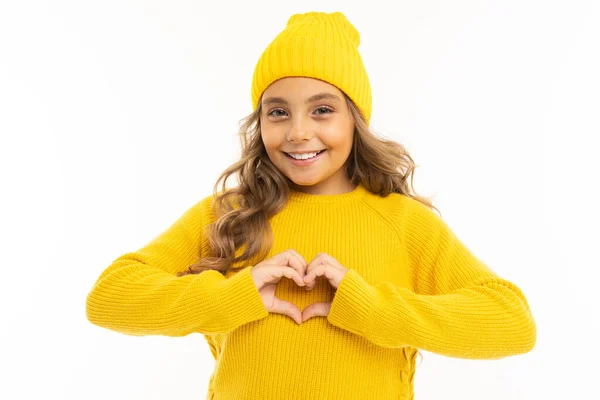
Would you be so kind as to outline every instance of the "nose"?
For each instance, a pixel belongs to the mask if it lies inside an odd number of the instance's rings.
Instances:
[[[310,122],[301,117],[297,117],[292,120],[287,136],[288,141],[292,142],[296,142],[304,140],[310,140],[311,136],[310,131]]]

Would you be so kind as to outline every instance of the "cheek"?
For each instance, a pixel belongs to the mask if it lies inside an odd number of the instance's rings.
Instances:
[[[340,152],[345,153],[351,149],[352,145],[352,136],[347,134],[341,134],[335,132],[330,134],[323,136],[323,143],[328,147],[335,150],[339,154]]]
[[[279,140],[275,132],[271,130],[267,129],[262,129],[261,132],[261,136],[263,143],[265,147],[269,152],[274,151],[276,150],[279,145]]]

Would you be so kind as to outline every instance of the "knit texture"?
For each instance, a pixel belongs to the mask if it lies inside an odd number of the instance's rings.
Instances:
[[[211,210],[213,195],[203,198],[187,210],[166,230],[138,250],[119,256],[102,273],[87,296],[86,313],[90,323],[129,335],[184,336],[193,333],[203,334],[216,361],[214,371],[210,377],[207,400],[256,400],[413,399],[417,348],[451,357],[470,359],[497,359],[530,351],[536,343],[536,325],[524,294],[516,285],[500,277],[468,250],[447,225],[434,211],[408,196],[394,193],[384,198],[372,193],[361,184],[351,192],[333,195],[315,195],[293,191],[284,210],[270,219],[274,235],[274,244],[267,258],[290,248],[296,249],[309,263],[319,252],[327,252],[348,269],[336,291],[324,277],[319,277],[313,290],[308,291],[284,277],[278,284],[275,295],[298,306],[301,310],[315,302],[333,302],[328,317],[312,317],[299,326],[291,317],[266,311],[251,275],[252,265],[240,265],[223,275],[215,270],[179,277],[175,274],[209,253],[209,245],[202,226],[215,220]]]
[[[263,52],[256,65],[253,76],[251,91],[252,106],[256,108],[264,90],[277,80],[285,77],[298,76],[320,79],[335,86],[347,95],[358,107],[369,126],[372,110],[372,96],[370,82],[358,48],[360,41],[360,34],[342,12],[327,13],[314,11],[302,14],[295,14],[290,17],[285,29],[279,33]]]

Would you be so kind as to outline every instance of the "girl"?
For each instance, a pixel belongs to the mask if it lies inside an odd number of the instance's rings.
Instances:
[[[241,126],[242,158],[223,173],[211,193],[193,205],[163,233],[138,250],[119,256],[100,276],[87,297],[86,312],[90,323],[129,335],[184,336],[194,332],[203,334],[217,363],[209,381],[208,399],[313,399],[412,399],[416,357],[419,348],[451,357],[474,359],[496,359],[529,352],[536,343],[536,325],[523,292],[514,284],[502,278],[469,251],[425,198],[415,195],[408,182],[416,165],[402,145],[379,138],[368,129],[371,112],[371,88],[359,51],[360,34],[341,12],[295,14],[258,60],[252,82],[253,111]],[[226,190],[225,181],[236,172],[240,186]]]

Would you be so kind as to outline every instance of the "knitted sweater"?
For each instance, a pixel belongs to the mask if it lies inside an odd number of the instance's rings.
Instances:
[[[178,337],[194,333],[203,334],[215,360],[215,367],[210,377],[207,400],[300,400],[366,400],[412,399],[417,349],[457,358],[474,359],[496,359],[529,352],[536,343],[536,325],[524,294],[516,285],[500,277],[470,251],[434,211],[408,196],[394,193],[384,197],[371,193],[361,184],[351,192],[333,195],[316,195],[292,191],[285,209],[270,219],[275,241],[267,258],[292,247],[309,263],[320,251],[334,256],[348,271],[335,290],[325,277],[319,277],[313,290],[308,291],[284,277],[277,285],[275,295],[298,306],[301,310],[314,302],[332,302],[328,316],[311,318],[298,325],[291,317],[267,312],[251,275],[252,265],[236,265],[224,275],[215,270],[178,277],[174,273],[184,270],[211,250],[202,226],[215,220],[212,209],[213,194],[197,202],[166,230],[138,250],[121,255],[101,273],[87,297],[85,314],[92,324],[129,335],[160,335]]]

